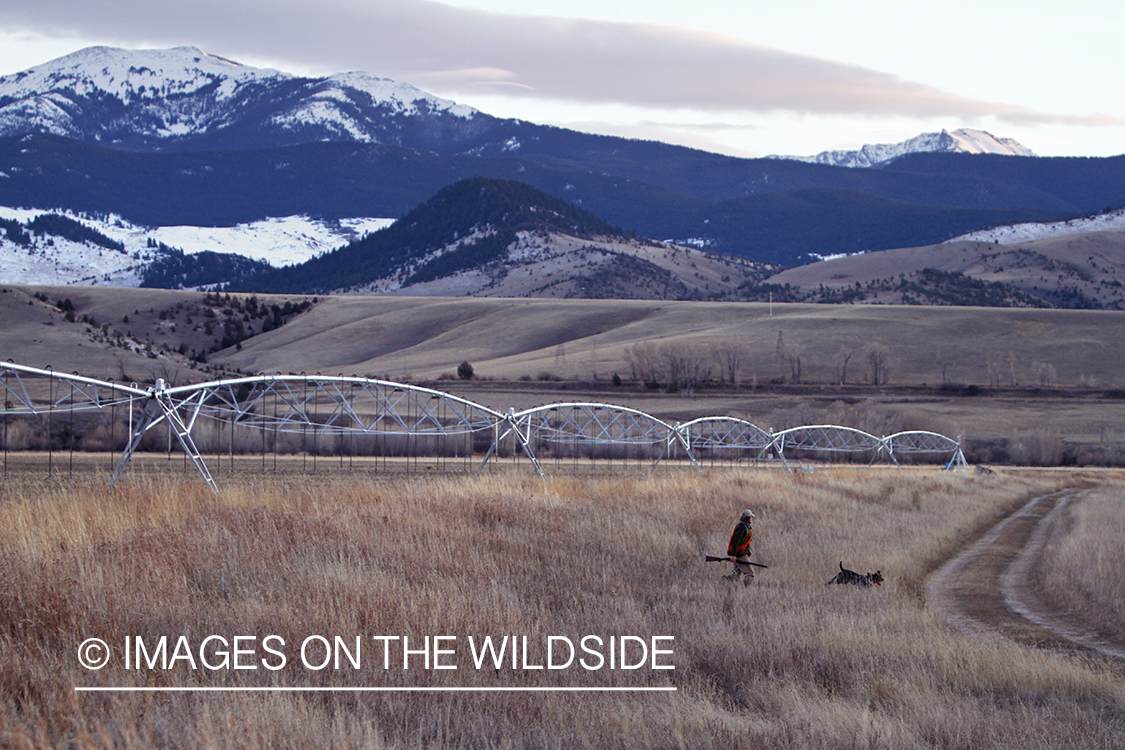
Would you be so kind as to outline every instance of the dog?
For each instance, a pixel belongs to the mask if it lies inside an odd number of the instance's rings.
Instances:
[[[880,570],[873,573],[860,574],[848,569],[844,568],[841,560],[839,564],[840,568],[840,572],[825,585],[838,584],[849,584],[864,587],[870,587],[872,584],[877,585],[881,585],[884,580]]]

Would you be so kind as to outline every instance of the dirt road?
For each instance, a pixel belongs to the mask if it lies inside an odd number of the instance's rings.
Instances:
[[[1036,583],[1042,578],[1039,572],[1040,554],[1053,538],[1066,532],[1062,519],[1068,505],[1081,500],[1084,490],[1071,489],[1033,499],[1017,512],[1001,521],[969,548],[939,569],[927,582],[925,591],[927,603],[947,622],[965,631],[998,633],[1020,643],[1072,652],[1092,652],[1125,659],[1125,635],[1108,636],[1091,633],[1065,611],[1052,606],[1049,596]]]

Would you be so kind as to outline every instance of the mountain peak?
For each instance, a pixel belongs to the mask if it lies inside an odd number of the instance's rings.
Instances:
[[[869,167],[878,166],[910,153],[929,152],[1008,155],[1017,156],[1035,156],[1034,152],[1012,138],[999,138],[983,130],[963,128],[952,131],[944,130],[939,132],[925,133],[901,142],[890,144],[866,144],[857,150],[829,150],[810,157],[792,156],[772,157],[845,167]]]
[[[97,46],[83,49],[16,74],[0,77],[0,103],[31,97],[41,97],[69,92],[87,95],[94,91],[116,96],[124,101],[144,96],[152,98],[174,91],[180,94],[188,93],[219,78],[237,79],[282,76],[277,71],[253,68],[218,56],[206,53],[193,46],[184,46],[167,49],[128,50],[104,46]]]
[[[90,47],[13,75],[0,77],[0,136],[44,132],[102,145],[139,151],[180,149],[272,147],[319,141],[352,141],[430,147],[425,134],[447,133],[478,114],[475,110],[430,95],[410,85],[362,73],[346,73],[323,78],[302,78],[271,69],[255,68],[188,46],[165,49],[128,50],[110,47]],[[391,120],[412,117],[429,121],[413,124]],[[424,140],[418,143],[403,141],[414,137]]]
[[[953,152],[978,154],[987,153],[1004,155],[1031,156],[1036,155],[1032,150],[1024,146],[1014,139],[1001,137],[997,137],[986,131],[974,129],[962,128],[950,132],[943,129],[938,136],[944,144],[950,144],[946,150]],[[924,139],[935,134],[926,134],[917,138]]]

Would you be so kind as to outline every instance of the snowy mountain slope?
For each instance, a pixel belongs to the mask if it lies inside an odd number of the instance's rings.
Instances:
[[[342,245],[392,224],[393,219],[379,218],[359,218],[328,222],[296,216],[270,219],[231,227],[163,227],[148,229],[134,228],[131,235],[147,238],[181,249],[190,254],[207,250],[237,254],[264,261],[275,267],[300,263],[318,254]]]
[[[0,282],[61,285],[92,284],[123,286],[139,286],[141,269],[160,254],[160,243],[192,255],[207,250],[222,253],[232,253],[267,262],[275,267],[296,264],[392,224],[392,219],[355,219],[327,222],[301,216],[273,219],[230,227],[139,227],[116,217],[96,219],[71,213],[7,208],[0,207],[0,219],[25,224],[44,214],[60,213],[122,244],[123,251],[112,250],[87,242],[78,242],[55,236],[32,236],[30,248],[19,245],[0,231]]]
[[[985,131],[969,129],[959,129],[951,132],[943,130],[939,133],[926,133],[896,144],[867,144],[857,150],[835,150],[825,151],[810,157],[789,156],[773,157],[837,166],[860,168],[877,166],[909,153],[930,152],[1035,156],[1034,152],[1011,138],[998,138]]]
[[[345,73],[318,79],[304,79],[274,70],[250,67],[187,47],[159,50],[129,50],[93,46],[17,74],[0,77],[0,135],[42,132],[128,149],[159,150],[215,146],[260,147],[326,140],[349,140],[410,145],[409,140],[425,140],[426,132],[447,137],[476,131],[477,110],[426,94],[410,85],[362,73]]]
[[[289,77],[275,70],[258,69],[205,53],[193,47],[180,47],[168,49],[128,50],[106,47],[90,47],[16,74],[0,77],[0,97],[13,100],[41,98],[46,101],[58,101],[60,92],[70,92],[81,97],[112,96],[127,105],[135,101],[196,94],[203,89],[211,89],[216,100],[227,100],[242,86],[255,81],[279,80]]]
[[[1046,223],[1024,223],[1001,226],[962,235],[948,240],[948,243],[966,241],[989,242],[1006,245],[1094,232],[1115,231],[1125,231],[1125,207],[1083,218],[1060,222]]]
[[[144,261],[133,253],[108,250],[86,243],[58,239],[38,240],[31,248],[24,248],[6,239],[0,239],[0,283],[63,285],[93,283],[118,286],[139,286],[141,265]]]

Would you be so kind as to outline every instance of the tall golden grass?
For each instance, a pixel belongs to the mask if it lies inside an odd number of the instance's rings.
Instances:
[[[643,476],[536,478],[504,471],[484,478],[305,475],[241,476],[212,493],[193,478],[134,478],[115,489],[96,484],[9,480],[0,508],[0,745],[16,747],[427,747],[1082,748],[1115,746],[1125,734],[1125,680],[1101,661],[1044,652],[985,636],[966,636],[942,624],[922,599],[922,581],[943,559],[1029,497],[1076,484],[1122,487],[1121,474],[1009,470],[990,477],[925,469],[825,469],[810,473],[724,471]],[[86,637],[100,637],[116,648],[128,637],[200,640],[212,636],[283,636],[288,653],[308,635],[456,636],[460,654],[468,636],[528,636],[535,664],[548,636],[674,636],[674,670],[476,669],[463,658],[458,670],[389,669],[371,663],[368,640],[362,669],[304,670],[293,656],[284,670],[124,670],[119,657],[97,673],[80,668],[76,649]],[[574,693],[175,692],[77,693],[74,686],[100,686],[473,687],[677,687],[676,692]],[[756,511],[755,559],[769,565],[748,588],[724,583],[725,564],[705,564],[704,554],[720,554],[743,507]],[[887,584],[867,590],[825,585],[841,560],[853,570],[883,570]]]
[[[1052,543],[1046,546],[1036,568],[1042,574],[1042,584],[1038,593],[1052,609],[1065,612],[1087,632],[1101,636],[1117,636],[1119,641],[1125,633],[1125,577],[1123,571],[1125,528],[1125,496],[1120,487],[1098,487],[1061,511],[1061,532],[1053,535]]]

